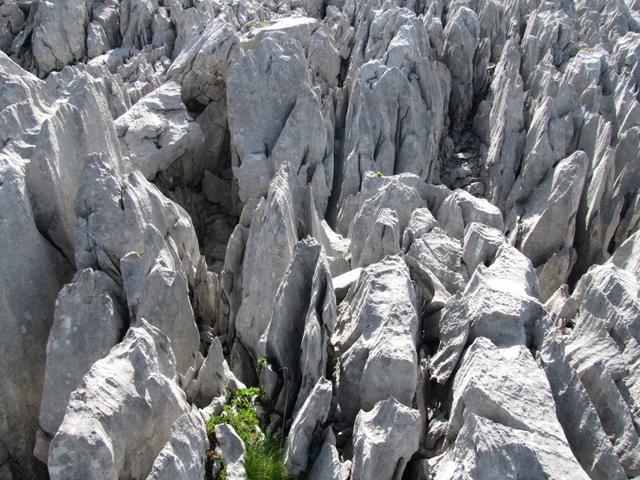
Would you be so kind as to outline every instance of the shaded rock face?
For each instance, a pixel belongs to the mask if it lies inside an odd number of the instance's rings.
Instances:
[[[250,476],[255,443],[239,425],[220,424],[207,433],[206,423],[243,387],[260,387],[257,441],[283,440],[282,467],[294,477],[315,479],[630,478],[640,477],[640,66],[640,2],[636,0],[465,1],[385,0],[108,0],[50,1],[4,0],[0,5],[0,444],[0,479],[200,479],[224,469],[230,479]]]

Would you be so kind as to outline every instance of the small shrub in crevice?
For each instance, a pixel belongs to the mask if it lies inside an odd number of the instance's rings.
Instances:
[[[224,423],[230,424],[245,444],[245,467],[248,480],[281,480],[290,479],[284,466],[284,441],[277,439],[263,436],[260,429],[261,425],[255,407],[256,402],[261,402],[263,395],[262,389],[253,387],[241,389],[228,394],[227,402],[221,414],[210,419],[207,423],[207,432],[210,443],[210,449],[207,453],[207,480],[226,480],[226,474],[224,464],[214,479],[211,475],[212,467],[215,461],[222,461],[216,452],[217,442],[215,435],[215,426]]]

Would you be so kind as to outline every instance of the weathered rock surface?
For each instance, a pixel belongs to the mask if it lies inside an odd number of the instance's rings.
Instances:
[[[144,249],[144,233],[147,225],[153,225],[163,237],[168,236],[174,253],[180,260],[183,270],[190,282],[194,279],[199,253],[197,238],[191,221],[184,209],[164,196],[154,185],[150,183],[137,171],[123,177],[109,159],[102,154],[88,157],[83,175],[83,179],[76,198],[76,213],[78,217],[76,224],[76,268],[89,267],[98,268],[110,275],[115,279],[120,278],[120,260],[130,252],[142,253]]]
[[[635,427],[638,414],[637,392],[638,386],[637,361],[640,350],[638,339],[638,316],[640,312],[639,289],[637,277],[612,265],[594,266],[582,279],[573,294],[578,306],[579,312],[575,327],[567,344],[567,356],[571,364],[575,368],[591,399],[605,431],[609,437],[624,469],[628,476],[636,475],[638,467],[639,437]]]
[[[182,101],[180,88],[176,83],[168,82],[141,99],[130,109],[115,121],[116,131],[122,145],[123,155],[127,156],[133,168],[139,169],[147,179],[152,180],[158,172],[166,169],[170,166],[182,155],[204,141],[204,136],[199,126],[188,114]]]
[[[231,425],[227,424],[220,424],[215,426],[215,434],[225,467],[226,476],[230,480],[240,480],[246,478],[246,472],[244,462],[245,452],[245,445],[243,441],[237,434]]]
[[[129,253],[121,259],[122,280],[132,321],[144,318],[163,332],[169,338],[176,361],[176,367],[179,372],[185,372],[191,363],[193,353],[199,348],[199,335],[189,297],[188,278],[181,268],[181,263],[174,249],[170,248],[160,232],[152,225],[147,225],[143,235],[143,254]]]
[[[283,278],[277,293],[270,322],[266,333],[264,351],[267,360],[282,377],[282,386],[277,395],[276,409],[286,416],[300,407],[327,369],[329,340],[334,330],[337,315],[333,290],[326,258],[321,247],[314,241],[309,239],[297,243],[294,249],[291,262]]]
[[[369,478],[392,479],[401,476],[408,461],[419,446],[420,422],[420,416],[419,412],[408,407],[399,402],[393,397],[377,402],[369,411],[361,410],[355,420],[353,436],[353,453],[352,479],[365,479]]]
[[[500,210],[485,200],[475,197],[463,190],[456,190],[444,200],[438,211],[437,217],[439,226],[450,236],[461,240],[464,235],[465,227],[472,222],[477,222],[497,229],[503,231],[503,220]]]
[[[4,273],[0,278],[0,290],[3,300],[0,304],[3,333],[0,339],[0,366],[3,372],[3,387],[0,391],[0,403],[2,407],[0,415],[0,472],[8,478],[30,478],[41,474],[43,469],[32,456],[38,423],[45,370],[45,353],[57,292],[64,282],[61,274],[63,263],[56,250],[37,229],[27,194],[23,172],[20,167],[20,157],[6,153],[4,149],[0,154],[0,199],[6,209],[0,230],[0,242],[3,252],[14,252],[10,255],[0,255],[0,264]]]
[[[488,339],[480,338],[475,340],[465,354],[453,384],[453,402],[447,430],[447,440],[453,444],[437,465],[435,478],[453,478],[466,475],[472,475],[482,478],[493,475],[510,479],[534,471],[536,476],[552,478],[560,477],[589,478],[579,465],[570,449],[565,435],[557,419],[553,398],[545,375],[536,365],[532,356],[523,345],[499,349]],[[514,371],[521,372],[517,381],[511,380]],[[495,445],[500,445],[500,451],[495,450]],[[478,449],[468,447],[475,444]]]
[[[416,393],[418,377],[418,361],[415,342],[418,326],[418,319],[415,307],[415,295],[407,266],[399,256],[392,256],[363,270],[356,288],[351,289],[345,301],[348,305],[339,318],[332,342],[338,359],[336,388],[340,415],[352,420],[360,409],[371,409],[376,402],[392,396],[405,405],[411,405]]]
[[[239,230],[244,242],[243,251],[239,251],[239,265],[223,271],[223,278],[232,273],[236,282],[242,282],[234,292],[231,286],[225,288],[231,304],[238,302],[237,310],[230,313],[229,322],[233,327],[235,337],[234,348],[237,354],[231,357],[231,365],[241,380],[247,382],[251,377],[253,367],[247,365],[257,362],[258,343],[269,324],[277,290],[290,262],[301,228],[300,223],[303,219],[300,204],[301,194],[296,180],[292,175],[289,167],[286,163],[271,183],[268,196],[260,200],[251,214],[250,227],[247,231]]]
[[[95,363],[71,396],[62,424],[51,442],[48,461],[50,478],[143,478],[150,473],[155,459],[171,436],[172,425],[177,418],[189,410],[184,393],[178,388],[174,359],[169,340],[162,332],[142,319],[128,331],[123,341],[111,350],[107,356]]]
[[[328,416],[332,397],[332,383],[322,377],[316,384],[300,408],[292,424],[287,440],[287,446],[285,456],[285,465],[290,475],[297,475],[301,472],[308,470],[308,455],[313,441],[323,429],[323,425]]]
[[[277,42],[271,38],[266,38],[259,44],[258,48],[241,59],[229,73],[227,89],[230,128],[234,154],[233,169],[238,182],[240,199],[245,203],[252,198],[257,198],[267,193],[270,181],[275,175],[284,161],[290,163],[291,171],[311,182],[318,210],[324,214],[332,180],[333,165],[327,143],[326,127],[318,101],[313,93],[304,55],[299,43],[282,38]]]
[[[40,460],[46,463],[48,456],[48,442],[54,435],[62,422],[71,393],[76,389],[95,361],[106,356],[114,345],[120,341],[127,317],[122,300],[121,288],[107,275],[100,271],[86,269],[76,274],[72,282],[61,289],[57,297],[53,323],[47,344],[47,357],[43,389],[42,404],[39,417],[42,445],[35,447],[41,455]]]
[[[217,473],[226,454],[228,477],[244,478],[244,447],[236,434],[222,426],[211,447],[202,421],[220,414],[234,392],[251,385],[265,390],[256,407],[266,438],[283,435],[289,472],[312,479],[385,478],[567,478],[616,479],[640,477],[640,97],[640,0],[513,1],[323,0],[0,0],[0,206],[0,372],[0,478],[4,480],[59,478],[196,478]]]
[[[172,425],[170,438],[156,458],[150,473],[147,477],[148,480],[188,480],[196,478],[203,478],[205,474],[205,456],[208,443],[204,420],[196,409],[181,415]]]

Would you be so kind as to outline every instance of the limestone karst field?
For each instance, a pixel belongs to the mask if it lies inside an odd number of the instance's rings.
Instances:
[[[640,479],[640,0],[0,0],[0,480],[499,480]]]

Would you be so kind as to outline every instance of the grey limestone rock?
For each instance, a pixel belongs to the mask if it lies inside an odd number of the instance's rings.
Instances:
[[[277,291],[270,323],[266,332],[264,350],[267,359],[277,371],[283,382],[274,403],[275,409],[286,417],[298,411],[321,379],[325,376],[329,359],[329,341],[334,331],[337,317],[335,296],[326,258],[321,246],[311,238],[297,243],[294,249],[291,262]]]
[[[404,405],[392,397],[377,402],[369,411],[361,410],[355,420],[353,436],[353,449],[354,453],[351,477],[355,480],[362,480],[374,477],[387,480],[401,477],[410,458],[419,447],[420,423],[420,415],[418,411]]]
[[[462,240],[463,238],[466,225],[472,222],[477,222],[502,231],[504,227],[502,215],[499,209],[486,200],[478,198],[463,190],[458,189],[449,195],[442,203],[438,211],[437,216],[438,224],[449,236]]]
[[[122,343],[113,348],[108,355],[94,364],[72,395],[61,425],[51,443],[48,462],[51,479],[72,478],[144,478],[150,473],[156,457],[170,438],[174,421],[189,409],[184,394],[178,386],[174,360],[169,339],[159,330],[140,319],[135,327],[130,328]]]
[[[171,255],[179,259],[182,270],[191,284],[194,280],[198,261],[200,256],[197,238],[191,219],[181,207],[167,198],[138,171],[122,176],[116,166],[103,154],[95,154],[87,159],[82,180],[75,202],[76,216],[75,255],[77,268],[98,268],[116,279],[120,278],[120,260],[127,254],[133,252],[142,254],[144,243],[143,236],[147,225],[153,225],[163,237],[168,237]]]
[[[492,263],[499,248],[506,240],[502,232],[496,229],[477,222],[470,222],[465,228],[463,247],[463,260],[469,274],[471,276],[479,265],[489,266]]]
[[[556,406],[558,419],[567,437],[570,447],[583,468],[592,479],[625,478],[625,473],[602,426],[601,422],[588,394],[577,373],[570,364],[564,341],[551,324],[549,319],[546,317],[539,320],[536,335],[538,346],[537,359],[546,374]]]
[[[285,161],[289,163],[293,172],[311,182],[314,192],[314,198],[319,211],[323,214],[332,182],[332,156],[327,144],[326,128],[320,105],[311,88],[311,82],[301,45],[289,39],[276,42],[273,38],[265,38],[256,49],[239,60],[229,73],[227,91],[229,123],[233,148],[233,164],[234,174],[238,180],[240,199],[245,203],[251,198],[257,198],[267,193],[270,181]]]
[[[416,392],[418,379],[418,360],[415,341],[418,329],[418,320],[415,304],[415,295],[407,266],[399,256],[392,256],[363,269],[357,287],[350,290],[347,298],[348,306],[340,315],[332,342],[338,359],[336,391],[341,416],[352,420],[360,409],[371,409],[376,402],[392,396],[405,405],[411,405]]]
[[[640,232],[637,232],[630,236],[613,254],[609,261],[617,266],[633,273],[640,278]]]
[[[65,266],[57,251],[38,231],[27,194],[20,156],[1,149],[0,154],[0,198],[4,211],[0,239],[2,251],[12,253],[0,255],[0,265],[4,273],[0,278],[0,290],[3,300],[0,304],[1,324],[4,332],[0,339],[0,366],[3,372],[3,387],[0,391],[0,470],[6,478],[27,478],[42,474],[42,468],[33,457],[45,371],[45,355],[49,330],[53,322],[54,303],[59,289],[64,283],[62,273]]]
[[[536,476],[553,477],[589,478],[575,458],[569,447],[565,434],[557,420],[555,406],[548,382],[543,371],[539,369],[529,351],[523,345],[499,349],[487,338],[478,338],[468,349],[456,374],[453,387],[453,402],[446,437],[453,445],[445,454],[445,458],[436,469],[436,478],[461,478],[465,475],[477,475],[481,478],[494,474],[506,478],[515,478],[525,472],[536,472]],[[512,380],[513,371],[522,372],[517,381]],[[469,445],[484,445],[479,449],[468,448]],[[490,462],[484,461],[487,455],[494,459]],[[500,452],[490,445],[500,445]]]
[[[354,217],[349,227],[349,236],[351,240],[351,263],[353,267],[364,266],[361,259],[363,252],[371,256],[373,247],[379,249],[378,256],[385,253],[400,253],[400,240],[415,208],[424,207],[424,202],[416,189],[393,179],[375,193],[364,200]],[[382,233],[388,231],[387,239],[379,239],[375,236],[371,236],[371,224],[377,222],[383,210],[387,212],[381,219],[380,229]],[[376,256],[372,256],[371,261],[376,260]],[[385,224],[390,224],[387,228]]]
[[[234,348],[245,350],[253,359],[241,366],[232,354],[230,365],[241,381],[247,382],[253,373],[248,371],[248,363],[257,362],[258,343],[269,324],[277,290],[293,255],[293,251],[302,227],[299,222],[303,221],[300,202],[302,194],[295,178],[292,174],[289,165],[285,164],[271,183],[267,197],[260,200],[251,215],[250,227],[245,235],[246,240],[239,275],[243,280],[241,291],[236,293],[240,296],[240,303],[233,323],[236,334]]]
[[[384,207],[379,213],[362,247],[362,251],[359,258],[352,263],[354,267],[362,267],[380,261],[386,256],[400,253],[400,237],[398,219],[397,215],[395,211]]]
[[[443,56],[444,62],[451,73],[452,85],[449,101],[449,110],[452,126],[456,130],[461,130],[466,124],[473,103],[474,59],[479,33],[478,21],[474,11],[465,7],[460,7],[454,10],[446,25],[444,32],[444,52]]]
[[[47,463],[48,439],[53,438],[63,419],[70,395],[78,386],[95,361],[107,355],[113,346],[120,341],[122,332],[126,325],[127,315],[123,304],[121,288],[107,275],[100,271],[85,269],[75,275],[73,281],[62,288],[57,297],[53,320],[47,344],[45,372],[39,420],[43,445],[39,449],[42,453],[42,462]]]
[[[626,478],[640,475],[640,153],[640,0],[0,0],[0,372],[0,478],[4,480],[58,478],[194,478],[215,472],[203,421],[221,413],[229,392],[260,385],[267,404],[257,408],[267,435],[283,435],[288,471],[315,479]],[[219,427],[218,443],[230,477],[246,477],[243,443],[228,427]]]
[[[160,330],[169,338],[175,357],[177,370],[182,373],[186,371],[191,363],[193,353],[198,350],[200,340],[189,296],[188,278],[182,270],[180,260],[177,256],[174,249],[170,248],[160,232],[149,224],[145,229],[143,237],[143,254],[133,252],[126,255],[121,259],[122,280],[132,321],[144,318]]]
[[[417,239],[412,245],[406,256],[413,257],[420,264],[422,269],[428,269],[439,281],[446,288],[449,293],[453,294],[464,287],[468,279],[468,274],[466,269],[462,264],[462,246],[458,240],[447,235],[443,230],[438,227],[434,228]]]
[[[89,19],[89,8],[90,2],[82,1],[80,2],[43,2],[39,4],[34,22],[32,40],[33,55],[39,74],[44,76],[54,70],[59,70],[63,67],[81,60],[86,54],[86,30]]]
[[[506,243],[499,247],[494,262],[488,267],[479,266],[474,272],[463,292],[469,305],[470,339],[486,337],[499,346],[524,345],[536,318],[543,313],[543,307],[539,300],[539,289],[535,272],[529,260],[520,252]]]
[[[240,438],[231,425],[227,424],[220,424],[215,426],[215,434],[225,467],[226,476],[230,480],[241,480],[247,477],[244,463],[246,451],[244,441]]]
[[[203,478],[205,474],[205,459],[208,442],[204,420],[198,411],[194,409],[190,412],[186,412],[176,419],[171,428],[171,437],[155,459],[151,470],[146,480],[190,480],[196,478]]]
[[[335,445],[336,440],[332,430],[328,429],[325,437],[326,437],[321,449],[309,473],[310,480],[344,480],[348,479],[351,462],[347,461],[341,463],[338,451]]]
[[[123,155],[127,156],[133,167],[139,169],[148,180],[153,180],[157,173],[168,168],[182,155],[189,150],[194,148],[204,141],[204,136],[199,126],[188,114],[181,98],[180,88],[176,83],[168,82],[142,98],[130,109],[115,121],[115,125],[122,147]]]
[[[287,446],[285,456],[285,466],[292,476],[308,470],[309,451],[319,432],[323,431],[323,425],[326,421],[330,410],[333,390],[331,382],[321,377],[306,398],[296,415],[287,438]]]

